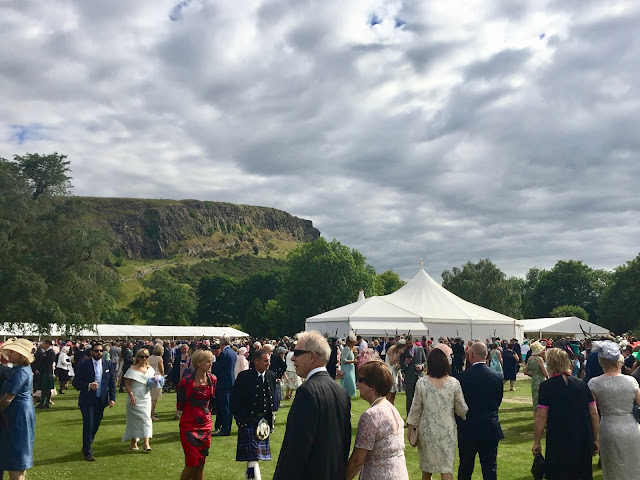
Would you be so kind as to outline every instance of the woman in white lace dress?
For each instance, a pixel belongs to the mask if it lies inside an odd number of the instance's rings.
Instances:
[[[147,349],[139,349],[136,354],[133,365],[128,369],[124,376],[125,380],[125,386],[129,399],[126,405],[126,426],[122,441],[130,440],[131,444],[131,450],[139,450],[137,443],[139,438],[143,440],[143,447],[145,452],[152,451],[148,441],[152,436],[151,403],[149,380],[154,376],[155,372],[148,364],[149,353]]]
[[[457,431],[454,413],[464,420],[468,410],[460,384],[456,378],[449,376],[450,366],[446,355],[440,348],[433,348],[427,359],[427,376],[418,379],[413,401],[407,421],[410,435],[413,429],[418,428],[418,447],[419,461],[423,480],[430,480],[433,473],[440,473],[443,480],[452,480],[455,455],[457,444]]]

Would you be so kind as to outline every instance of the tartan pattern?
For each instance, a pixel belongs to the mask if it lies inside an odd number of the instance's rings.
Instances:
[[[238,439],[237,446],[236,461],[250,461],[271,460],[271,456],[269,439],[263,440],[258,440],[256,436],[256,426],[248,426],[242,427],[238,426]]]

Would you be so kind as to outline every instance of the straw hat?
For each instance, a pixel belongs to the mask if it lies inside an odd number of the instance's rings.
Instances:
[[[534,341],[530,346],[531,351],[532,355],[537,355],[544,351],[547,347],[540,342],[538,341]]]
[[[7,351],[11,350],[17,352],[27,360],[28,364],[33,363],[34,359],[33,353],[32,353],[35,348],[33,343],[26,339],[18,338],[20,339],[11,339],[6,342],[2,345],[1,351],[2,355],[5,359],[8,359]]]

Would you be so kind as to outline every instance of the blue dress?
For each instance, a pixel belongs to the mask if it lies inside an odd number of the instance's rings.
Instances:
[[[32,397],[33,374],[30,365],[14,366],[9,373],[9,377],[4,383],[1,394],[10,393],[16,396],[9,405],[2,413],[2,428],[0,432],[0,471],[20,471],[32,468],[33,464],[33,449],[35,433],[35,412]]]
[[[344,372],[344,377],[341,381],[341,384],[346,391],[350,396],[352,398],[356,397],[356,387],[355,368],[355,364],[351,363],[342,363],[341,368]],[[343,360],[347,360],[351,361],[354,360],[354,355],[350,348],[346,347],[341,351],[341,357]]]

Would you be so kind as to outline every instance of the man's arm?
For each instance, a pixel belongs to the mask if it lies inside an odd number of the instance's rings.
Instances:
[[[288,416],[287,426],[273,480],[286,480],[304,478],[307,467],[307,463],[317,428],[318,412],[315,399],[307,388],[299,388]]]

